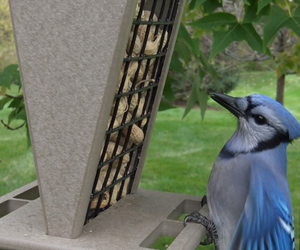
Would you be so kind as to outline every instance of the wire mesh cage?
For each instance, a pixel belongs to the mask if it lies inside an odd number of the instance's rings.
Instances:
[[[179,0],[164,0],[160,1],[154,0],[140,0],[137,4],[134,18],[125,54],[121,71],[119,75],[119,83],[116,89],[113,104],[111,110],[101,154],[86,216],[85,223],[96,217],[100,212],[105,210],[126,195],[130,193],[137,169],[139,165],[139,160],[147,130],[148,122],[152,112],[152,108],[155,98],[171,34],[178,8]]]

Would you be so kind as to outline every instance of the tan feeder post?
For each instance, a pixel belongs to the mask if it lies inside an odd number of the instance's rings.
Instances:
[[[19,61],[20,70],[37,176],[37,181],[27,185],[0,198],[0,249],[149,249],[160,236],[170,236],[176,238],[168,249],[194,249],[206,232],[200,225],[189,225],[184,228],[183,223],[177,219],[184,213],[190,213],[201,208],[199,197],[153,191],[139,190],[138,186],[145,158],[177,34],[185,0],[74,0],[70,1],[56,0],[9,0]]]

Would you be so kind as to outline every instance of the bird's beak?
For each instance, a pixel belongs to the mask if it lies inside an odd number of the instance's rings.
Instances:
[[[240,117],[244,117],[245,115],[245,113],[238,107],[237,102],[238,98],[233,97],[223,94],[213,92],[209,94],[211,98],[228,110],[234,115],[238,118]]]

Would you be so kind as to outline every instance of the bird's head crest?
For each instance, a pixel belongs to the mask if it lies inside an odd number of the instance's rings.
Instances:
[[[246,97],[232,97],[227,95],[216,93],[211,93],[210,95],[214,100],[227,109],[238,118],[238,126],[237,130],[229,144],[232,151],[237,152],[261,151],[261,150],[274,148],[282,142],[287,143],[292,141],[300,136],[300,125],[293,115],[282,105],[269,97],[263,95],[257,94],[250,95]]]
[[[288,132],[290,141],[291,140],[293,140],[299,137],[300,137],[300,125],[296,119],[283,105],[269,97],[264,95],[257,94],[253,94],[248,97],[251,101],[253,106],[264,106],[273,111],[275,116],[277,117],[280,122],[284,125]]]

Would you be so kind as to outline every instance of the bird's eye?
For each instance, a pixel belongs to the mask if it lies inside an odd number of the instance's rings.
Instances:
[[[267,123],[267,122],[266,118],[260,115],[255,115],[254,117],[255,123],[259,125],[263,125]]]

